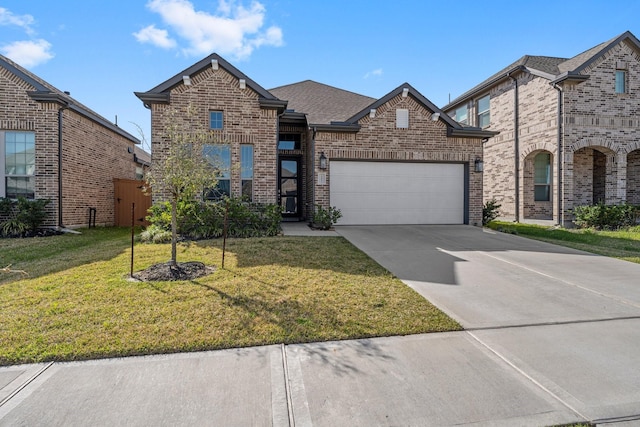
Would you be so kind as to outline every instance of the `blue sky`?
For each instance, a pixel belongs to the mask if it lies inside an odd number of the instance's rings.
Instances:
[[[368,1],[354,0],[225,0],[136,0],[86,1],[4,0],[0,5],[0,53],[12,59],[61,90],[71,91],[72,96],[108,119],[137,136],[136,123],[149,137],[150,113],[132,93],[150,89],[213,52],[218,53],[266,89],[310,79],[372,97],[380,97],[407,81],[434,103],[441,106],[525,54],[570,57],[629,30],[640,37],[640,1],[620,1],[566,0],[557,2],[469,1],[448,2],[425,0]]]

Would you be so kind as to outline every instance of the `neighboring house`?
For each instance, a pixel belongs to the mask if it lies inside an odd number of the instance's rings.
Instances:
[[[50,214],[45,226],[71,227],[86,226],[89,222],[89,208],[95,208],[95,223],[101,225],[114,225],[114,178],[135,179],[137,166],[143,166],[133,158],[139,140],[76,101],[67,92],[62,92],[0,54],[0,160],[2,179],[0,186],[0,197],[15,198],[22,196],[28,199],[51,199],[48,208]]]
[[[552,220],[562,225],[571,225],[573,207],[601,202],[608,204],[630,203],[640,205],[640,42],[633,34],[627,32],[571,58],[559,58],[540,56],[524,56],[442,108],[457,121],[500,133],[484,145],[484,201],[494,198],[502,205],[502,216],[517,221],[531,219]]]
[[[309,220],[316,205],[337,207],[344,214],[339,224],[482,224],[482,172],[476,172],[482,161],[482,140],[492,137],[496,133],[458,124],[407,83],[401,85],[380,99],[371,98],[311,81],[306,81],[269,90],[263,88],[218,55],[213,54],[148,91],[135,93],[151,111],[152,171],[154,162],[161,160],[168,142],[165,131],[168,125],[177,125],[185,129],[209,132],[212,146],[204,148],[216,157],[224,172],[217,189],[219,193],[247,197],[256,202],[280,204],[286,218],[292,220]],[[195,107],[196,115],[185,114],[189,105]],[[162,194],[153,193],[158,201]]]

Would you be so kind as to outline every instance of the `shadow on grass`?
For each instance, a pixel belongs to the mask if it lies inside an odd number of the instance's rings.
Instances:
[[[0,268],[11,265],[13,269],[25,270],[29,274],[28,278],[34,278],[90,263],[100,261],[106,261],[120,255],[130,247],[130,228],[100,227],[101,228],[83,229],[79,230],[81,234],[67,234],[44,237],[17,239],[0,239]],[[0,275],[0,285],[24,278],[18,274]]]

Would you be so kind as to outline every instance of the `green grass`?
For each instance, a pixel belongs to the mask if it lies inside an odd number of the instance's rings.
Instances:
[[[127,280],[130,263],[130,239],[128,229],[84,229],[82,235],[67,235],[25,240],[13,239],[0,240],[0,264],[29,272],[29,278],[14,273],[2,274],[0,288],[0,365],[57,360],[78,360],[92,358],[215,349],[279,343],[293,343],[459,330],[459,325],[342,238],[320,237],[287,237],[228,240],[225,267],[208,276],[191,281],[142,283]],[[179,245],[178,261],[201,261],[209,265],[221,265],[221,241],[214,240]],[[170,245],[136,245],[134,271],[169,259]]]
[[[626,230],[608,231],[597,231],[589,229],[572,229],[552,228],[529,224],[494,221],[489,224],[490,228],[564,246],[606,256],[612,257],[640,264],[640,227],[634,227]]]

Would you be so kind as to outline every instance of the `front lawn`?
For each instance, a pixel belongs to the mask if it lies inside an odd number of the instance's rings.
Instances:
[[[130,238],[127,229],[82,229],[83,235],[67,235],[42,238],[0,240],[0,269],[12,263],[12,268],[28,271],[29,278],[16,273],[4,273],[0,278],[0,364],[80,359],[226,348],[279,343],[293,343],[457,330],[460,326],[345,240],[337,237],[286,237],[239,239],[228,240],[225,268],[193,281],[141,283],[127,280],[130,264]],[[199,261],[220,267],[222,241],[212,240],[179,245],[178,261]],[[169,259],[170,246],[136,244],[134,271]]]
[[[610,231],[597,231],[589,229],[571,229],[553,228],[530,224],[494,221],[487,225],[492,229],[515,234],[568,247],[632,262],[640,263],[640,226],[624,230]]]

